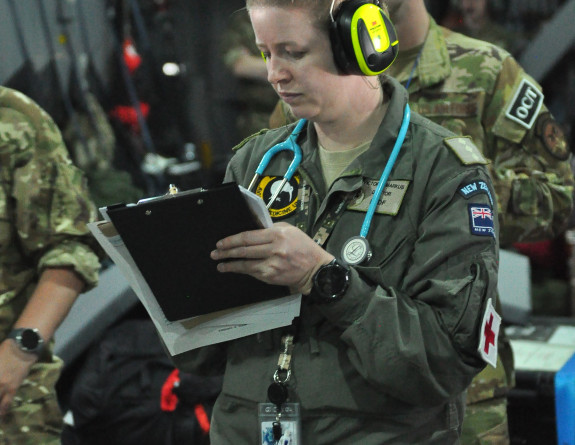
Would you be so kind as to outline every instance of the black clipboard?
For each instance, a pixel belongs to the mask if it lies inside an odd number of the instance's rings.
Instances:
[[[245,274],[221,273],[216,270],[217,262],[209,257],[217,241],[227,236],[263,227],[248,205],[245,197],[236,183],[228,183],[211,188],[187,191],[147,200],[136,205],[121,205],[107,207],[107,214],[156,298],[167,320],[175,321],[289,295],[288,287],[267,284]]]

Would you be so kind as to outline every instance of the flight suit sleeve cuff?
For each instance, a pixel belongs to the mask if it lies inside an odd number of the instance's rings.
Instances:
[[[374,294],[383,293],[387,295],[386,291],[379,287],[370,285],[363,280],[355,268],[350,268],[350,285],[343,297],[337,301],[330,303],[316,305],[322,314],[334,324],[344,329],[346,329],[352,325],[364,315]]]

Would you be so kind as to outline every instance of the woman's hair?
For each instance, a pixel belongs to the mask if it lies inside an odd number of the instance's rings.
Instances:
[[[267,6],[287,8],[306,8],[310,10],[315,17],[317,25],[321,28],[325,30],[332,19],[330,15],[333,1],[333,13],[335,14],[340,4],[347,0],[246,0],[246,7],[248,10],[253,7],[263,6]],[[379,0],[379,3],[382,8],[387,14],[387,6],[385,5],[383,0]]]
[[[333,0],[246,0],[246,7],[248,10],[253,7],[268,6],[286,8],[305,8],[310,10],[315,17],[317,25],[321,28],[328,25],[331,20],[330,14],[330,10]],[[334,10],[336,10],[338,6],[343,0],[335,0]]]

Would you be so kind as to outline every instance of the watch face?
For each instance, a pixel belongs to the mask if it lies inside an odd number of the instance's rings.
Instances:
[[[30,329],[24,329],[21,334],[21,342],[22,346],[28,350],[35,350],[39,346],[40,342],[40,338],[38,334],[34,330]]]
[[[318,271],[315,284],[316,284],[317,290],[324,298],[333,298],[341,296],[347,288],[349,279],[348,270],[336,263],[330,263],[329,265],[325,266]]]

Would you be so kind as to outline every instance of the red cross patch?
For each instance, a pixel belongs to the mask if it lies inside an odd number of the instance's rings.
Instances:
[[[492,299],[488,299],[481,326],[480,339],[478,350],[482,358],[489,364],[495,368],[497,364],[497,342],[501,321],[501,317],[495,310],[492,303]]]

